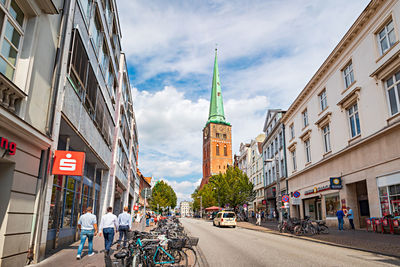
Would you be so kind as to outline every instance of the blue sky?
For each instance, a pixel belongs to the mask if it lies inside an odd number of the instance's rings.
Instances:
[[[193,0],[189,1],[171,0],[151,0],[145,1],[117,0],[122,34],[122,47],[127,56],[127,60],[134,98],[134,106],[138,125],[140,150],[139,167],[143,174],[166,180],[170,183],[177,193],[179,200],[188,199],[202,177],[202,129],[207,119],[215,47],[217,43],[220,75],[226,118],[233,126],[233,151],[237,153],[241,142],[248,142],[261,133],[265,116],[268,108],[287,108],[368,4],[367,0],[350,1],[346,0],[258,0],[249,1],[233,0]]]

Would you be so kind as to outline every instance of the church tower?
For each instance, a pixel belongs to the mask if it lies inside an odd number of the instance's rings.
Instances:
[[[232,149],[231,126],[225,119],[223,104],[223,98],[222,98],[217,59],[217,48],[215,51],[215,57],[213,75],[211,95],[209,112],[209,116],[206,124],[203,130],[203,176],[200,188],[202,188],[208,182],[210,177],[217,174],[226,172],[228,165],[232,166]]]

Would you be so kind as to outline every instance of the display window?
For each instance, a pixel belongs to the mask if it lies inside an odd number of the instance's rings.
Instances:
[[[326,217],[336,217],[336,211],[340,209],[340,199],[339,194],[335,194],[331,195],[326,195],[325,198],[326,213]]]
[[[396,184],[398,185],[393,185],[381,187],[379,189],[380,204],[382,216],[386,216],[390,215],[395,216],[400,216],[400,184]]]

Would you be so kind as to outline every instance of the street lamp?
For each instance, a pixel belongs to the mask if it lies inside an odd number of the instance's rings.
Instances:
[[[217,190],[218,202],[218,207],[221,207],[220,202],[219,189],[218,191],[216,187],[212,188],[215,190]]]
[[[200,196],[196,198],[200,198],[200,218],[202,218],[202,196]]]

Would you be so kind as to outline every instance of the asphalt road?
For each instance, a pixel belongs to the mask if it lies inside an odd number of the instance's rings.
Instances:
[[[180,220],[184,226],[192,236],[200,237],[198,245],[201,253],[206,262],[201,267],[213,266],[217,267],[226,266],[232,267],[241,266],[346,266],[400,266],[400,259],[356,250],[332,246],[299,239],[266,233],[240,228],[222,228],[214,227],[211,221],[206,221],[188,218],[184,218]]]

